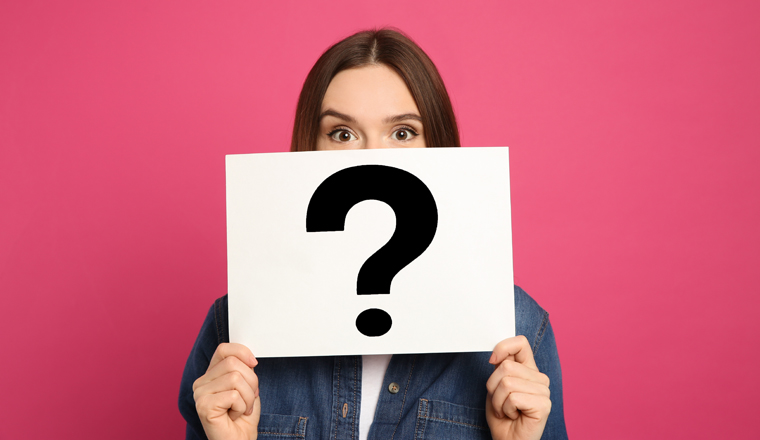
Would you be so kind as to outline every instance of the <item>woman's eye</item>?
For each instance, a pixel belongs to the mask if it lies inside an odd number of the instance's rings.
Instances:
[[[356,139],[356,135],[355,137],[350,131],[343,129],[339,129],[328,134],[334,140],[338,142],[348,142]]]
[[[393,134],[393,138],[398,141],[406,141],[411,139],[419,135],[415,131],[409,128],[402,128],[397,130]]]

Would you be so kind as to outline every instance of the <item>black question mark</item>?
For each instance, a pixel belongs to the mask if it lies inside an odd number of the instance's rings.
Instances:
[[[396,218],[396,229],[388,242],[365,261],[360,270],[357,279],[357,295],[389,294],[393,277],[425,251],[435,236],[438,219],[437,206],[431,192],[421,180],[409,172],[393,167],[381,165],[360,165],[341,170],[331,175],[318,186],[311,198],[307,209],[306,220],[306,232],[343,231],[347,214],[354,205],[366,200],[376,200],[386,203],[394,210]],[[390,315],[383,310],[374,308],[363,311],[356,319],[357,329],[364,335],[374,337],[383,335],[390,330],[392,323]]]

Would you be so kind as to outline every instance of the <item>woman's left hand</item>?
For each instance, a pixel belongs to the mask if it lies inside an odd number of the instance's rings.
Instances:
[[[548,376],[538,370],[528,340],[523,335],[502,340],[495,348],[489,362],[495,366],[495,370],[487,382],[486,418],[494,440],[518,439],[523,440],[540,440],[551,409],[551,405]]]

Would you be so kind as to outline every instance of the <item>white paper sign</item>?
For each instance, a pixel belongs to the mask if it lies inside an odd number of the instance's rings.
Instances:
[[[509,181],[507,148],[425,148],[228,155],[226,159],[230,341],[247,345],[257,357],[265,357],[491,351],[500,340],[515,335]]]

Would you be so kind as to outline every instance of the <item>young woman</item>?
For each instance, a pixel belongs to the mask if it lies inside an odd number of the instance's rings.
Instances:
[[[229,342],[227,326],[227,297],[219,298],[211,308],[188,359],[182,379],[179,400],[180,411],[187,422],[187,438],[232,439],[277,438],[336,439],[424,439],[445,438],[468,439],[566,439],[562,402],[561,372],[554,337],[547,313],[521,289],[515,286],[517,336],[500,342],[491,353],[473,353],[256,359],[247,347]],[[299,98],[291,146],[292,151],[342,149],[460,147],[457,125],[446,89],[433,63],[419,47],[401,33],[387,29],[357,33],[329,48],[310,71]]]

